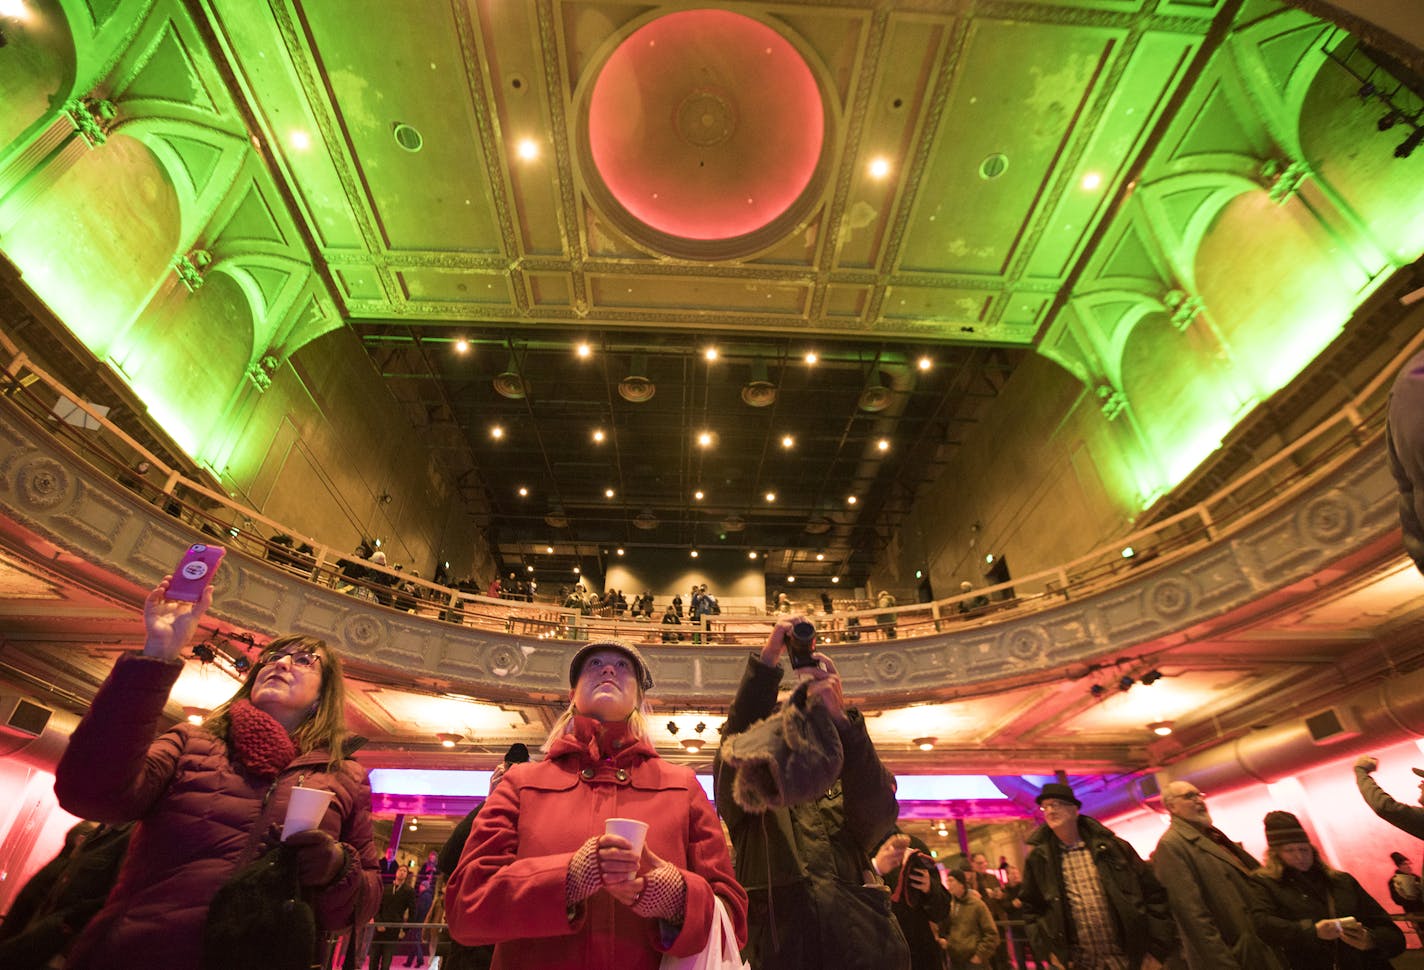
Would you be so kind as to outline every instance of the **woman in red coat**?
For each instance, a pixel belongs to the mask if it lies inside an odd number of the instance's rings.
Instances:
[[[481,809],[446,891],[446,917],[453,939],[467,945],[496,945],[494,970],[577,968],[581,970],[656,970],[664,953],[685,957],[702,951],[716,915],[713,897],[721,899],[734,925],[738,946],[745,944],[747,895],[735,879],[723,829],[692,770],[661,760],[647,736],[644,693],[653,684],[638,649],[618,641],[595,641],[581,648],[570,665],[571,704],[549,735],[545,761],[512,767]],[[643,854],[635,856],[627,839],[604,833],[607,818],[634,818],[649,824]]]
[[[318,828],[291,836],[300,878],[321,928],[336,929],[367,921],[380,901],[380,886],[370,821],[370,790],[363,767],[350,759],[344,724],[344,685],[338,656],[320,640],[302,636],[279,637],[266,648],[233,698],[215,710],[202,725],[181,723],[154,739],[169,693],[183,667],[180,655],[212,599],[210,586],[197,604],[167,599],[168,577],[148,595],[145,605],[146,638],[143,653],[121,656],[73,735],[57,769],[55,791],[62,808],[73,814],[110,823],[138,820],[122,869],[107,902],[81,934],[67,968],[164,966],[165,970],[188,970],[200,965],[204,927],[212,897],[238,870],[270,847],[284,816],[293,786],[331,790],[335,795]]]

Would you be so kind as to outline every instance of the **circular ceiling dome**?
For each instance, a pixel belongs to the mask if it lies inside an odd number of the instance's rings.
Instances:
[[[798,50],[776,30],[750,17],[723,10],[699,9],[663,15],[643,25],[618,44],[598,71],[589,96],[586,132],[588,156],[609,197],[637,222],[668,238],[708,242],[747,238],[795,214],[818,173],[826,140],[826,114],[817,80]]]

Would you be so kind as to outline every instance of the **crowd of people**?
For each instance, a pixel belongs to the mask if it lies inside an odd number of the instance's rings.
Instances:
[[[423,966],[441,937],[448,967],[653,969],[726,943],[756,970],[959,970],[966,967],[1155,970],[1163,966],[1252,970],[1379,970],[1406,945],[1397,923],[1351,875],[1328,862],[1297,815],[1271,810],[1263,820],[1267,850],[1261,862],[1215,826],[1203,793],[1188,780],[1173,780],[1162,793],[1170,824],[1149,860],[1089,814],[1068,783],[1048,782],[1036,795],[1044,823],[1029,837],[1022,874],[1003,857],[995,870],[982,853],[948,867],[899,829],[895,778],[880,760],[859,711],[845,702],[835,662],[820,652],[788,673],[781,663],[800,615],[783,617],[743,670],[714,760],[714,799],[709,800],[691,769],[662,760],[648,735],[651,670],[637,647],[615,639],[583,644],[568,665],[569,697],[536,762],[517,744],[491,779],[490,795],[418,869],[379,858],[372,838],[370,785],[353,755],[363,742],[346,731],[341,657],[323,641],[298,634],[277,637],[262,650],[233,697],[199,723],[159,730],[164,706],[213,590],[190,602],[171,598],[166,577],[145,600],[145,648],[120,658],[75,732],[55,776],[61,806],[86,820],[59,857],[24,889],[0,930],[0,966],[74,968],[145,965],[158,953],[165,968],[306,967],[319,960],[323,933],[346,932],[350,967],[369,949],[370,967]],[[1356,764],[1359,791],[1372,811],[1416,838],[1424,837],[1424,808],[1396,802],[1373,781],[1374,758]],[[1397,854],[1388,894],[1407,914],[1424,911],[1424,893],[1407,855]],[[316,791],[327,806],[298,826],[287,809]],[[697,586],[692,609],[715,610],[716,601]]]

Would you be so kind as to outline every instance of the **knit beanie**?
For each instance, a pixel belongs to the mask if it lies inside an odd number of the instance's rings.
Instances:
[[[947,877],[958,882],[963,886],[967,886],[965,873],[957,869],[951,869],[944,870]]]
[[[1295,815],[1282,811],[1270,811],[1264,818],[1264,826],[1267,845],[1272,847],[1291,844],[1309,843],[1309,838]]]

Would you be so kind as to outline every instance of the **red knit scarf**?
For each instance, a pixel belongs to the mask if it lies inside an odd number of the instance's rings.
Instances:
[[[237,757],[247,772],[261,778],[275,778],[297,755],[297,748],[283,726],[272,716],[258,709],[247,700],[241,699],[232,704],[229,710],[230,741]]]

